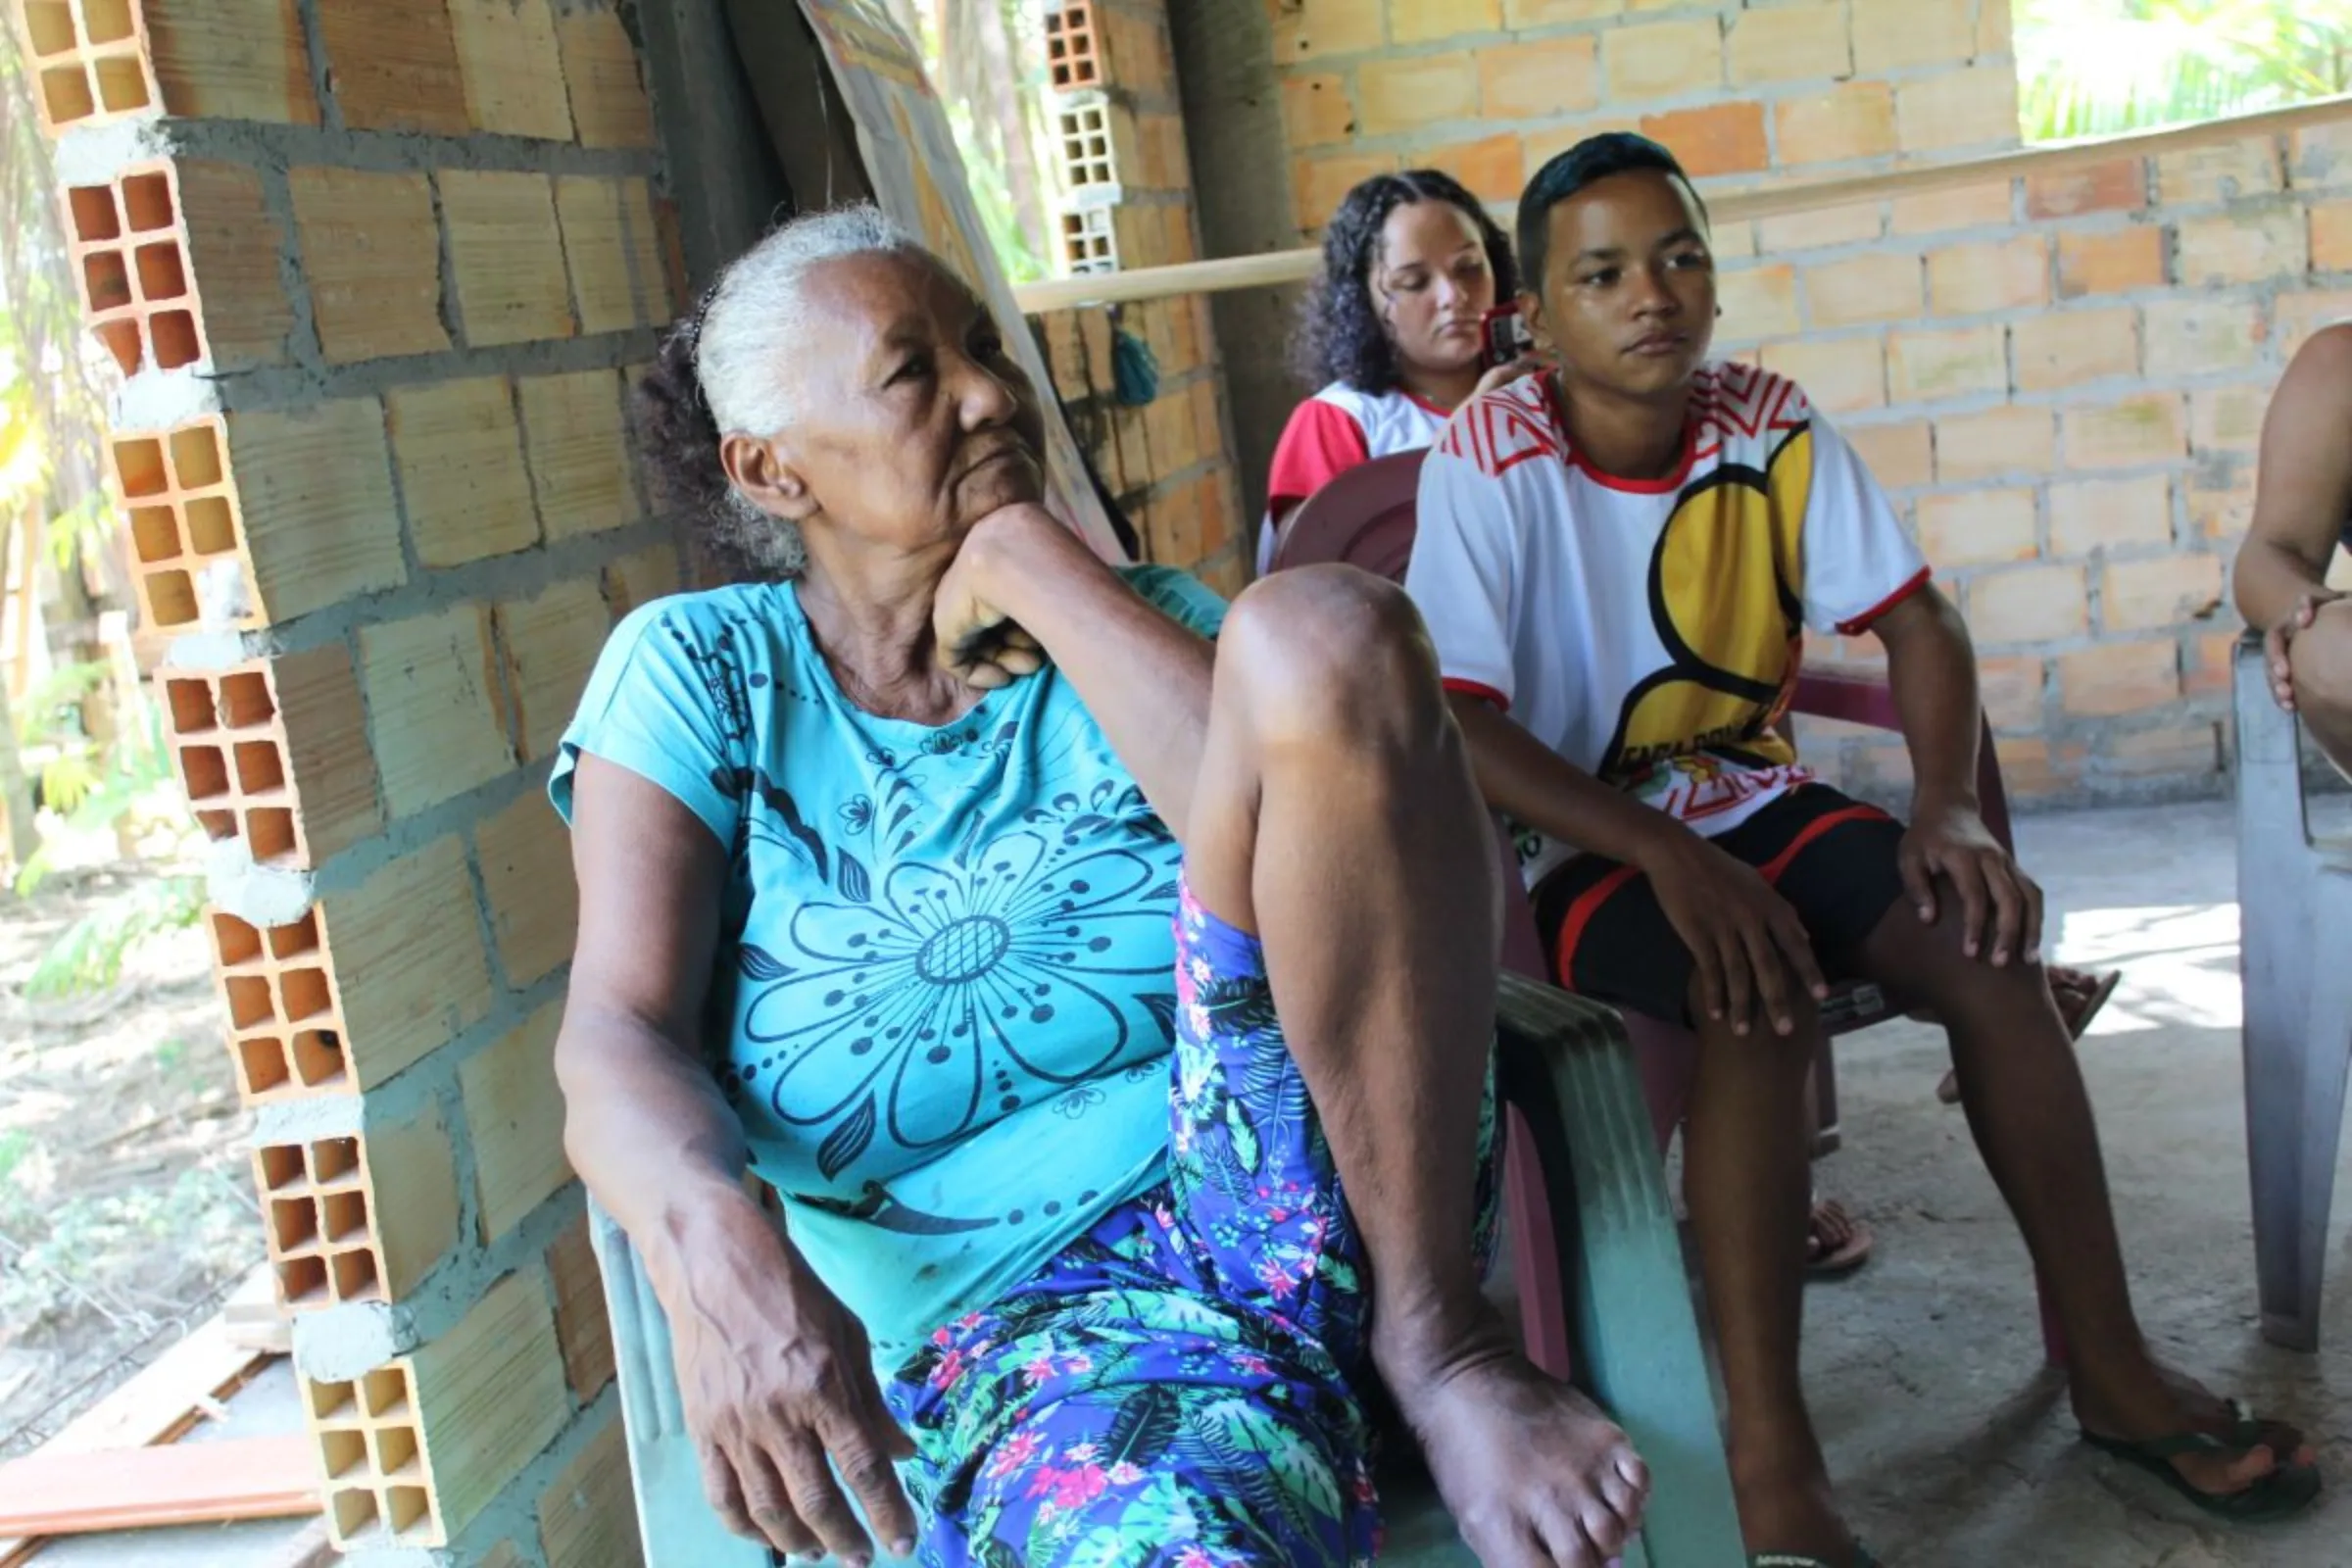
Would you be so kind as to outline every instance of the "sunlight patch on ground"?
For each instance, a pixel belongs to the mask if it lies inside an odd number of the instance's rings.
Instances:
[[[2054,952],[2066,962],[2089,969],[2122,968],[2125,976],[2114,998],[2088,1030],[2091,1037],[2180,1027],[2236,1030],[2241,1024],[2241,999],[2238,966],[2238,908],[2233,902],[2076,909],[2065,912]]]

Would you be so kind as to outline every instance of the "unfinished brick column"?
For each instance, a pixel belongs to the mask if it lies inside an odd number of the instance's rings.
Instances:
[[[18,0],[91,325],[124,376],[111,407],[113,464],[151,624],[172,638],[158,680],[181,778],[212,847],[209,922],[238,1087],[259,1121],[254,1173],[320,1463],[333,1540],[354,1561],[601,1565],[636,1557],[610,1342],[576,1186],[564,1160],[551,1053],[575,911],[564,834],[541,796],[551,751],[615,616],[678,586],[675,549],[646,509],[622,437],[624,389],[681,292],[664,235],[661,155],[634,45],[608,0]]]
[[[1240,492],[1227,436],[1218,355],[1205,299],[1195,297],[1129,305],[1119,315],[1123,327],[1150,345],[1160,371],[1159,395],[1142,408],[1121,408],[1112,400],[1111,318],[1100,309],[1054,313],[1040,319],[1055,388],[1071,405],[1074,430],[1136,525],[1148,560],[1189,569],[1229,595],[1240,590],[1253,529],[1239,524]],[[1193,186],[1163,0],[1073,0],[1048,10],[1048,113],[1056,129],[1072,197],[1058,238],[1073,272],[1166,265],[1199,260]]]

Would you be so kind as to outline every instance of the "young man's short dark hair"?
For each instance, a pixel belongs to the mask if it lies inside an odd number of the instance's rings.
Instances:
[[[1605,132],[1588,138],[1552,158],[1529,180],[1516,214],[1517,249],[1523,288],[1542,291],[1547,255],[1549,210],[1600,179],[1626,172],[1651,170],[1681,181],[1696,204],[1702,222],[1706,215],[1704,204],[1679,161],[1664,146],[1644,136],[1630,132]]]

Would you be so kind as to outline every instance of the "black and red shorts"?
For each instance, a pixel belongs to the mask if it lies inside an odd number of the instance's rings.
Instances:
[[[1801,785],[1710,841],[1719,849],[1756,869],[1798,913],[1826,977],[1835,982],[1855,977],[1850,965],[1862,943],[1903,895],[1897,853],[1905,827],[1887,813],[1820,784]],[[1634,867],[1590,854],[1564,863],[1545,876],[1533,893],[1537,916],[1562,986],[1629,1011],[1687,1023],[1694,960],[1667,919],[1646,876]]]

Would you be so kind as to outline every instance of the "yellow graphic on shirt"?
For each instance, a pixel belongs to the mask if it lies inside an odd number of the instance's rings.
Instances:
[[[1772,727],[1787,707],[1797,671],[1802,626],[1802,532],[1812,470],[1810,432],[1800,426],[1772,453],[1765,471],[1727,462],[1685,489],[1660,535],[1650,566],[1648,591],[1650,617],[1670,662],[1628,693],[1600,775],[1619,785],[1643,783],[1663,765],[1681,774],[1683,787],[1701,791],[1723,775],[1724,764],[1708,753],[1727,748],[1747,767],[1791,764],[1795,752]]]

